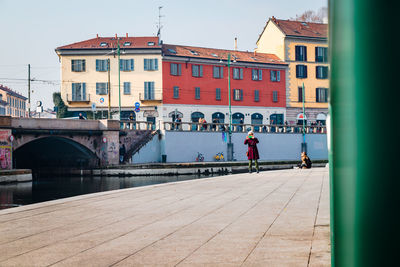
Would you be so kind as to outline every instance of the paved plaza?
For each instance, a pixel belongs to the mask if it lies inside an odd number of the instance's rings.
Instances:
[[[329,181],[328,168],[314,168],[309,170],[301,170],[297,169],[261,172],[257,174],[239,174],[105,192],[42,203],[0,211],[0,266],[185,266],[330,266],[329,213]]]

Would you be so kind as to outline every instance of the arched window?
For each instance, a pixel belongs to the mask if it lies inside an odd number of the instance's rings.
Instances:
[[[244,115],[241,113],[234,113],[232,116],[232,123],[235,124],[243,123],[244,119]],[[242,123],[241,121],[242,118]]]
[[[307,116],[305,114],[301,113],[299,113],[296,118],[297,120],[297,125],[302,125],[303,123],[303,119],[306,126],[307,124]]]
[[[217,123],[224,123],[225,117],[226,116],[222,113],[220,112],[216,112],[212,114],[212,120],[214,123],[214,120],[217,120]]]
[[[199,120],[199,118],[204,118],[204,114],[200,112],[193,112],[191,115],[191,120],[192,122],[196,122],[196,124]]]
[[[254,125],[259,125],[263,124],[263,115],[262,115],[258,113],[253,113],[251,116],[251,124]],[[261,126],[255,126],[254,129],[257,133],[259,131],[259,127]]]
[[[316,118],[317,125],[319,123],[322,125],[326,125],[326,115],[323,113],[319,113]]]

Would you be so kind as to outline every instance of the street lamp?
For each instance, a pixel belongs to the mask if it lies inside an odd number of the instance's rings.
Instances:
[[[228,135],[227,154],[227,159],[228,161],[232,161],[233,159],[233,144],[231,138],[232,140],[232,120],[231,101],[231,92],[230,73],[231,55],[232,54],[228,53],[228,89],[229,109],[229,130]]]
[[[117,46],[118,62],[118,82],[119,98],[119,120],[121,120],[121,98],[120,81],[120,49],[119,38],[117,38]]]
[[[302,108],[303,116],[303,128],[302,132],[303,138],[303,143],[301,145],[301,151],[307,153],[307,146],[305,138],[305,92],[304,83],[303,81],[302,88],[302,98],[303,110]]]

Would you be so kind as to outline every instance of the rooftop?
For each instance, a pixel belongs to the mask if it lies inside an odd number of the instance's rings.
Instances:
[[[163,50],[163,54],[167,56],[187,57],[207,59],[222,60],[227,60],[229,52],[232,55],[231,60],[234,61],[245,62],[260,63],[279,64],[286,65],[286,63],[284,62],[274,54],[261,53],[257,53],[245,51],[229,50],[210,48],[199,47],[179,45],[167,44],[163,44],[162,48]]]
[[[6,86],[4,86],[0,84],[0,90],[2,90],[6,92],[8,93],[6,94],[12,95],[12,96],[20,98],[24,100],[26,100],[28,99],[24,96],[20,94],[15,91],[14,91]]]
[[[70,44],[56,48],[56,50],[77,49],[104,49],[117,48],[118,42],[119,40],[120,48],[129,48],[162,48],[159,44],[159,37],[128,37],[128,35],[125,37],[99,37],[97,34],[96,38]]]

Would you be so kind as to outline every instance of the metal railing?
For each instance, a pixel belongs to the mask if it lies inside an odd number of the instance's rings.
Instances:
[[[155,124],[151,122],[143,121],[136,121],[124,120],[120,120],[120,128],[126,130],[155,130],[157,129]]]
[[[86,95],[82,95],[81,97],[77,97],[73,95],[67,94],[67,102],[90,102],[90,94]]]

